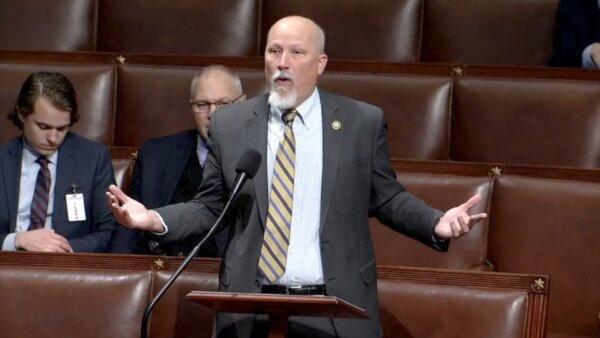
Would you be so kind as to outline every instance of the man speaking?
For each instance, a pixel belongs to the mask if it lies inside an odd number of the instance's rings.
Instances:
[[[376,265],[368,224],[368,217],[375,217],[392,228],[438,250],[446,250],[449,238],[467,233],[485,214],[469,215],[468,211],[482,199],[477,194],[467,202],[444,213],[430,207],[410,194],[397,182],[388,158],[385,123],[381,109],[366,103],[328,93],[315,87],[326,66],[327,57],[324,53],[324,31],[307,17],[291,16],[277,21],[269,30],[265,53],[265,73],[269,88],[268,94],[223,108],[211,122],[210,149],[199,194],[189,202],[149,211],[114,186],[106,194],[117,221],[131,228],[152,231],[163,235],[165,241],[173,241],[208,230],[219,214],[235,179],[235,165],[241,154],[248,148],[261,152],[263,161],[254,179],[243,188],[230,216],[229,244],[222,262],[219,290],[233,292],[324,294],[338,297],[366,309],[370,320],[293,317],[289,325],[289,337],[381,337],[376,284]],[[223,313],[216,316],[216,337],[264,337],[266,326],[261,316]]]

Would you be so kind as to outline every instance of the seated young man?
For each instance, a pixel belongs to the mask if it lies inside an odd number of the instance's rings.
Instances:
[[[75,91],[71,83],[62,73],[38,72],[30,75],[23,84],[14,107],[7,117],[22,131],[21,135],[0,146],[0,242],[3,250],[18,250],[52,252],[106,252],[115,227],[115,221],[105,202],[105,190],[115,181],[108,148],[70,132],[70,128],[79,118]]]

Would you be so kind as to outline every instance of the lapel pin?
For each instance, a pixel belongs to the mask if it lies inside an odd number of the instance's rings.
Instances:
[[[338,130],[340,129],[342,125],[340,121],[336,120],[334,121],[333,121],[331,125],[334,130]]]

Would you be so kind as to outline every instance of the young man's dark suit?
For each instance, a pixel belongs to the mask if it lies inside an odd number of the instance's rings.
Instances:
[[[109,185],[114,183],[114,174],[108,149],[101,145],[72,133],[68,133],[60,147],[57,162],[52,227],[56,233],[66,238],[74,252],[106,252],[115,226],[115,221],[111,212],[106,204],[106,191]],[[0,246],[8,234],[15,231],[19,196],[19,186],[21,171],[21,163],[23,148],[23,137],[17,137],[4,145],[0,146]],[[65,196],[71,193],[74,184],[78,192],[83,194],[87,219],[85,221],[69,222]]]
[[[443,213],[433,209],[411,195],[397,182],[388,158],[385,126],[381,109],[365,103],[319,91],[322,108],[323,146],[323,169],[322,176],[320,236],[322,264],[327,293],[367,309],[370,320],[354,320],[334,319],[335,328],[340,337],[372,338],[381,336],[376,285],[376,263],[369,230],[368,217],[375,216],[395,229],[440,250],[447,249],[447,243],[434,240],[433,231],[437,220]],[[243,102],[222,108],[211,120],[210,152],[204,170],[204,178],[198,195],[190,202],[157,209],[169,228],[164,240],[176,240],[190,234],[205,231],[212,223],[222,209],[224,200],[231,188],[236,175],[235,166],[241,154],[250,147],[262,153],[262,163],[256,176],[244,186],[231,211],[229,241],[221,267],[219,290],[233,292],[260,292],[263,278],[257,271],[268,205],[267,166],[267,132],[269,108],[266,95]],[[250,337],[255,316],[222,313],[217,315],[216,327],[217,337]]]
[[[193,198],[202,180],[202,170],[197,153],[197,146],[198,132],[194,130],[189,130],[177,134],[150,139],[140,148],[136,162],[130,195],[150,209],[187,201]],[[138,253],[142,254],[153,253],[172,255],[187,255],[201,239],[200,235],[190,237],[179,241],[161,245],[158,238],[147,233],[143,235],[125,228],[120,228],[113,242],[111,251],[121,253]],[[207,241],[204,248],[199,252],[198,256],[216,257],[218,253],[216,242],[213,237]]]
[[[556,17],[555,30],[554,50],[549,63],[550,66],[564,67],[582,67],[582,54],[584,49],[591,44],[600,41],[600,14],[597,0],[561,0],[559,4]]]

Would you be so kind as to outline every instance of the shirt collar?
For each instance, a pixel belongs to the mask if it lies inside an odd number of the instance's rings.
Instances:
[[[312,93],[306,100],[296,107],[298,114],[299,120],[309,129],[319,121],[321,112],[319,108],[320,108],[320,96],[317,87],[315,87]],[[277,117],[280,122],[283,112],[277,107],[271,106],[271,113]]]
[[[32,148],[23,137],[23,158],[24,164],[29,165],[31,165],[36,162],[36,161],[41,155]],[[49,162],[55,165],[57,164],[57,161],[59,149],[49,156],[46,158],[50,161]]]
[[[201,137],[199,133],[197,133],[197,147],[200,149],[204,149],[208,150],[208,147],[206,141]]]

